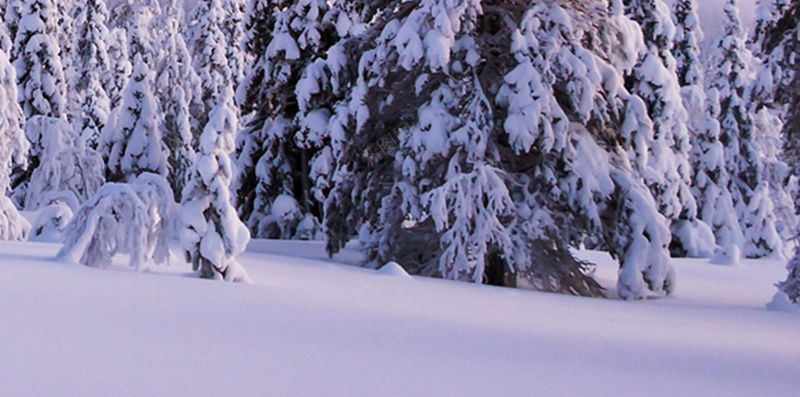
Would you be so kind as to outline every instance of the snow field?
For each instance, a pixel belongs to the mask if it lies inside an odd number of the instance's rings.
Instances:
[[[680,282],[674,297],[636,302],[575,297],[415,277],[408,279],[341,264],[357,262],[359,253],[348,249],[332,260],[325,259],[322,243],[254,241],[238,259],[253,278],[253,285],[222,283],[188,278],[189,265],[152,266],[137,274],[128,269],[126,257],[115,257],[115,265],[104,270],[52,262],[59,245],[38,243],[0,243],[0,323],[0,396],[109,396],[234,395],[238,396],[319,395],[334,396],[485,395],[793,395],[800,383],[795,373],[800,363],[800,316],[764,309],[776,289],[771,284],[785,273],[781,261],[745,261],[738,267],[708,265],[704,260],[673,260]],[[598,262],[597,278],[612,292],[618,267],[603,253],[581,251],[580,256]]]

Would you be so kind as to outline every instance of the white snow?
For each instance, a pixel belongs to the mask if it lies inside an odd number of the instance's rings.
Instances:
[[[382,396],[539,395],[705,395],[748,396],[795,395],[799,383],[796,370],[800,364],[800,315],[765,309],[775,291],[773,282],[785,277],[784,262],[744,260],[741,267],[712,266],[704,260],[672,260],[679,276],[679,288],[671,298],[626,302],[615,299],[591,299],[415,277],[413,282],[402,282],[371,270],[338,264],[358,262],[360,256],[349,248],[331,261],[325,259],[324,243],[253,241],[248,251],[237,258],[252,277],[253,285],[210,282],[186,277],[189,265],[149,266],[149,271],[134,273],[120,255],[107,270],[53,262],[58,244],[0,242],[0,372],[0,395],[174,396],[378,395]],[[617,268],[605,253],[581,252],[580,256],[600,262],[596,275],[613,296]]]

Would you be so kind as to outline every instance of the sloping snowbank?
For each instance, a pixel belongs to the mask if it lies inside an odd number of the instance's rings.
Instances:
[[[121,265],[102,270],[52,262],[58,245],[33,243],[0,243],[0,396],[176,396],[353,396],[642,395],[794,395],[800,383],[800,315],[765,310],[774,290],[771,284],[784,277],[783,263],[766,261],[745,261],[741,267],[714,266],[697,260],[674,261],[678,271],[678,289],[675,297],[639,302],[590,299],[421,278],[407,279],[382,276],[371,270],[342,265],[319,258],[324,246],[314,242],[254,242],[240,260],[255,282],[253,286],[185,278],[189,266],[154,267],[165,274],[134,273]],[[581,253],[599,263],[597,274],[606,287],[613,285],[616,268],[604,253]],[[337,261],[351,263],[359,258],[351,250]]]

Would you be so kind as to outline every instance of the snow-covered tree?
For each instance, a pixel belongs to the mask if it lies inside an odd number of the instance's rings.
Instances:
[[[739,20],[738,0],[727,0],[725,7],[725,34],[718,44],[711,86],[719,92],[720,114],[720,140],[725,148],[725,162],[730,177],[729,188],[745,239],[743,250],[744,255],[751,258],[762,257],[773,253],[780,254],[782,249],[782,241],[777,234],[771,200],[768,194],[768,187],[762,186],[764,179],[764,170],[760,146],[757,140],[757,133],[752,109],[747,100],[753,76],[749,67],[751,60],[751,53],[745,46],[743,29]]]
[[[76,135],[72,125],[63,119],[43,116],[34,116],[25,123],[25,131],[27,138],[32,144],[30,154],[40,159],[40,165],[33,171],[23,204],[26,209],[36,210],[47,203],[48,194],[54,192],[70,192],[81,201],[87,200],[97,192],[104,182],[104,166],[101,158],[97,152],[88,148],[85,142]]]
[[[109,96],[107,89],[104,85],[111,71],[111,63],[107,50],[107,44],[110,40],[110,34],[106,26],[108,14],[104,0],[90,0],[76,6],[76,15],[73,28],[76,38],[72,52],[74,59],[73,67],[75,72],[70,88],[79,106],[78,113],[75,118],[78,135],[92,148],[96,148],[102,130],[107,122],[111,107]]]
[[[247,274],[234,258],[245,249],[250,237],[248,229],[239,219],[231,202],[229,187],[234,171],[232,162],[229,156],[234,148],[234,129],[237,124],[235,108],[230,106],[232,90],[226,88],[217,99],[217,106],[212,110],[199,143],[199,151],[197,160],[189,175],[189,180],[183,193],[182,212],[183,228],[181,238],[187,258],[200,278],[223,278],[230,281],[248,282]]]
[[[58,10],[53,0],[24,0],[22,7],[22,11],[13,48],[16,58],[14,62],[19,90],[18,99],[22,108],[25,119],[38,115],[53,117],[66,117],[66,82],[61,57],[61,48],[59,41]],[[31,175],[38,166],[41,159],[34,153],[30,154],[27,168],[15,168],[12,182],[13,196],[17,199],[25,196]]]
[[[694,85],[682,88],[684,103],[692,110],[690,127],[693,132],[693,143],[692,160],[694,175],[693,191],[697,200],[699,218],[711,226],[716,243],[721,251],[717,253],[715,261],[733,264],[738,262],[744,239],[729,189],[730,177],[725,161],[725,149],[720,139],[720,124],[718,120],[720,109],[717,89],[710,89],[707,96]]]
[[[106,170],[107,179],[112,182],[127,181],[144,172],[149,172],[161,175],[167,175],[167,166],[165,149],[160,135],[157,104],[150,85],[151,79],[149,66],[143,60],[141,55],[136,56],[133,73],[124,92],[122,101],[118,124],[104,131],[102,146],[106,150],[108,160]]]
[[[777,105],[786,107],[791,110],[787,112],[783,126],[784,150],[783,157],[796,176],[800,167],[800,113],[796,111],[800,106],[800,64],[796,55],[800,47],[800,30],[798,26],[800,19],[800,0],[791,0],[786,2],[779,2],[783,7],[777,16],[773,18],[776,22],[767,25],[764,29],[762,39],[755,42],[760,43],[759,50],[766,65],[772,73],[773,79],[772,91]],[[778,290],[775,299],[790,302],[796,304],[800,298],[800,246],[795,246],[794,256],[787,265],[788,274],[786,280],[778,284]],[[794,203],[798,203],[797,196]]]
[[[133,64],[137,55],[142,56],[143,60],[149,64],[155,62],[156,49],[154,45],[158,42],[155,33],[162,33],[154,31],[152,23],[155,16],[161,15],[162,11],[158,0],[120,0],[111,5],[108,25],[110,29],[120,29],[126,32],[128,57]]]
[[[224,13],[221,29],[225,38],[225,43],[226,53],[225,57],[228,61],[232,80],[236,88],[244,78],[246,67],[250,59],[246,52],[242,50],[242,43],[245,37],[244,20],[244,15],[248,1],[246,0],[221,0]]]
[[[2,48],[0,52],[0,240],[20,240],[25,238],[30,225],[19,213],[15,205],[7,196],[10,185],[10,174],[12,165],[24,163],[28,153],[29,145],[26,139],[22,128],[23,114],[17,99],[16,72],[8,60],[7,49]],[[0,31],[0,40],[5,36],[4,32]]]
[[[107,91],[112,111],[119,108],[119,105],[122,99],[122,94],[132,71],[132,64],[129,58],[127,36],[124,30],[119,28],[115,28],[109,32],[110,36],[107,51],[109,60],[111,61],[109,73],[102,80],[103,84]],[[110,115],[109,119],[114,119]]]
[[[24,0],[5,0],[0,11],[2,11],[2,17],[4,24],[8,31],[8,38],[13,42],[18,30],[19,22],[21,20],[24,6]],[[15,53],[10,53],[6,55],[12,58]],[[3,48],[7,52],[13,50],[10,48]]]
[[[66,84],[61,56],[61,47],[59,41],[58,10],[53,0],[26,0],[18,28],[14,45],[14,52],[18,55],[14,64],[17,71],[17,77],[20,90],[19,100],[26,118],[38,115],[53,117],[62,117],[66,109],[65,94]]]
[[[570,2],[537,3],[525,8],[506,3],[483,11],[479,1],[456,3],[432,0],[386,7],[381,15],[369,20],[381,20],[335,48],[358,59],[356,80],[330,79],[338,85],[347,82],[347,95],[334,106],[329,120],[331,147],[337,162],[324,212],[330,253],[339,250],[356,231],[366,249],[367,265],[375,267],[394,260],[410,272],[480,282],[496,269],[527,273],[549,289],[591,296],[602,293],[598,285],[581,273],[581,264],[575,261],[556,262],[553,258],[571,257],[566,247],[578,244],[586,234],[602,236],[623,265],[618,290],[625,299],[642,299],[647,289],[671,291],[673,278],[668,262],[669,228],[656,209],[651,193],[631,169],[620,143],[646,150],[649,141],[645,133],[630,141],[637,116],[650,123],[641,100],[625,91],[619,70],[631,68],[642,43],[640,29],[621,14],[621,4],[590,3],[596,13],[581,14]],[[350,71],[333,66],[348,64],[329,60],[341,57],[335,53],[327,59],[330,71]],[[621,44],[599,39],[583,47],[590,34],[594,38],[623,37]],[[601,19],[602,32],[595,32]],[[622,119],[629,125],[623,132]]]
[[[653,139],[649,146],[649,153],[645,169],[637,168],[656,199],[659,209],[671,222],[672,235],[671,250],[674,255],[688,255],[690,251],[711,252],[714,246],[704,246],[704,239],[700,238],[707,226],[697,219],[696,203],[690,189],[691,177],[691,167],[689,161],[691,147],[689,134],[686,127],[688,116],[681,100],[676,61],[672,54],[673,39],[676,30],[670,16],[669,8],[663,0],[624,0],[626,13],[641,26],[646,49],[633,71],[627,77],[627,84],[631,92],[641,97],[647,106],[648,114],[652,121]]]
[[[130,185],[141,200],[147,212],[148,220],[145,236],[147,247],[146,258],[158,264],[168,263],[170,255],[169,246],[176,233],[178,219],[177,210],[170,185],[164,178],[156,174],[146,172],[139,175]]]
[[[699,42],[703,37],[697,14],[697,2],[693,0],[680,0],[675,3],[673,15],[676,27],[673,50],[676,59],[678,80],[681,87],[682,101],[689,114],[687,126],[689,131],[692,150],[690,158],[693,180],[692,191],[697,203],[698,218],[710,226],[718,247],[715,261],[721,261],[725,257],[730,263],[738,260],[743,239],[728,188],[729,178],[724,160],[724,148],[719,139],[719,123],[717,119],[719,112],[718,92],[714,89],[707,98],[703,82],[703,68],[701,64]]]
[[[677,0],[674,5],[673,16],[676,27],[675,35],[673,39],[673,52],[676,63],[676,69],[679,83],[681,87],[697,85],[702,85],[703,77],[703,69],[701,64],[699,43],[703,38],[703,33],[700,27],[697,12],[697,0]]]
[[[150,221],[146,206],[131,187],[125,184],[109,183],[103,186],[93,198],[85,202],[67,227],[65,244],[56,256],[65,261],[92,267],[106,267],[110,265],[112,257],[119,253],[130,254],[129,265],[137,269],[146,261],[148,248],[147,243],[147,233]]]
[[[199,2],[190,19],[189,43],[191,50],[194,67],[201,82],[201,91],[200,95],[202,106],[200,110],[198,130],[202,131],[212,110],[216,105],[216,100],[224,89],[234,87],[236,83],[233,70],[233,60],[227,58],[228,54],[229,44],[222,29],[225,23],[226,13],[222,6],[222,0],[205,0]],[[234,130],[238,130],[238,126],[235,126]]]
[[[260,237],[278,237],[271,234],[276,225],[270,222],[273,204],[278,196],[287,195],[297,200],[303,212],[309,212],[320,205],[312,198],[308,164],[316,151],[296,143],[295,135],[302,126],[297,88],[306,66],[331,46],[329,32],[333,27],[322,22],[328,6],[327,2],[319,0],[304,1],[276,1],[258,0],[249,2],[244,22],[247,32],[244,49],[255,57],[245,79],[238,89],[238,102],[243,113],[251,118],[238,138],[236,158],[238,176],[235,180],[234,187],[239,214],[254,234]]]
[[[192,146],[193,131],[199,127],[199,123],[191,114],[203,115],[204,111],[198,100],[200,93],[200,81],[192,66],[192,59],[179,28],[179,22],[182,18],[182,10],[177,8],[177,3],[173,0],[162,15],[158,17],[155,23],[163,33],[157,52],[156,81],[155,90],[161,117],[159,127],[161,136],[167,147],[169,168],[168,179],[178,201],[186,179],[186,175],[195,155]],[[197,108],[192,113],[192,107]]]

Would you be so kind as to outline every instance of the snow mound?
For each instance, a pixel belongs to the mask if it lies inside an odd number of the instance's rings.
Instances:
[[[411,279],[411,276],[397,263],[392,261],[388,263],[376,271],[377,274],[403,278]]]
[[[710,263],[714,264],[732,266],[740,266],[740,261],[741,255],[740,250],[737,245],[732,244],[725,248],[718,247],[710,261]]]
[[[769,310],[781,312],[787,312],[800,313],[800,305],[794,304],[789,301],[787,294],[781,291],[777,291],[773,297],[772,301],[766,304],[766,308]]]

